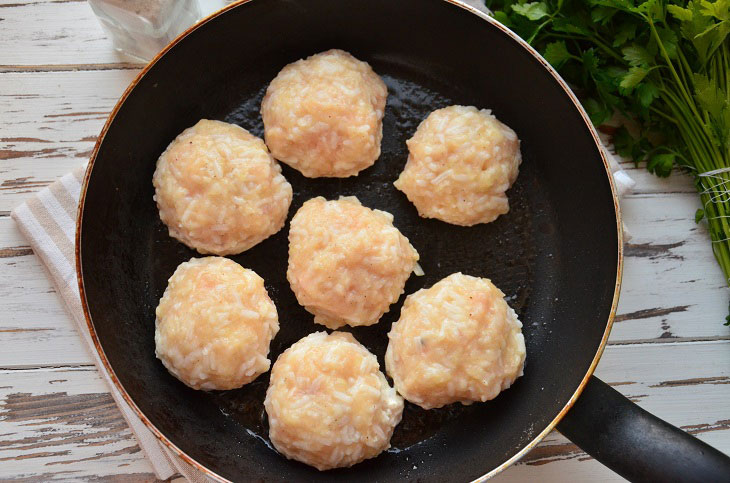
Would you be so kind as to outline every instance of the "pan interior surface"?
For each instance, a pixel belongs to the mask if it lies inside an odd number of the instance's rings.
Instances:
[[[80,252],[84,289],[90,318],[104,352],[121,385],[149,421],[175,446],[220,476],[233,480],[289,481],[345,478],[349,481],[412,479],[422,481],[470,480],[490,472],[521,451],[554,420],[578,388],[600,346],[613,301],[618,264],[616,214],[609,182],[591,131],[561,85],[531,53],[496,26],[452,4],[439,0],[359,1],[301,0],[254,0],[231,9],[197,28],[159,59],[134,88],[116,114],[99,149],[89,179],[82,216]],[[355,467],[322,473],[277,454],[270,445],[263,404],[269,373],[237,391],[195,392],[170,376],[154,354],[155,308],[176,265],[199,254],[170,238],[157,213],[151,180],[157,158],[175,136],[204,117],[238,124],[258,136],[264,135],[258,108],[268,83],[285,64],[329,48],[341,48],[370,63],[390,90],[383,126],[382,154],[377,162],[358,176],[344,179],[308,179],[283,164],[283,173],[295,191],[288,219],[310,197],[357,196],[364,205],[393,213],[396,225],[418,250],[425,276],[409,278],[404,294],[376,326],[348,329],[383,362],[389,328],[398,317],[405,296],[455,272],[490,278],[505,294],[522,321],[527,348],[525,375],[493,401],[426,411],[408,403],[392,440],[392,449]],[[466,228],[420,218],[406,197],[392,186],[408,157],[405,142],[429,112],[454,103],[488,109],[516,131],[522,142],[523,161],[517,183],[509,190],[510,212],[489,224]],[[284,229],[247,252],[230,258],[261,275],[278,309],[281,329],[271,345],[271,360],[306,334],[324,329],[298,304],[286,280],[288,222]]]

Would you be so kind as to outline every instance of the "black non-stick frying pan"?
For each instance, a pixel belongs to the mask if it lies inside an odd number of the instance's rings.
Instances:
[[[592,376],[608,336],[618,297],[622,258],[621,228],[615,194],[594,130],[568,87],[540,57],[508,30],[475,10],[448,0],[253,0],[233,6],[192,28],[150,64],[125,93],[101,133],[86,178],[79,213],[77,265],[83,302],[96,346],[120,390],[158,437],[189,462],[215,478],[243,481],[345,480],[350,481],[465,481],[492,476],[525,454],[562,419],[558,428],[590,453],[628,478],[719,480],[730,475],[728,459],[719,452],[646,413]],[[355,467],[322,473],[279,455],[269,444],[263,401],[269,374],[236,391],[194,392],[171,376],[154,356],[154,310],[176,265],[198,254],[169,237],[154,205],[151,179],[158,156],[176,135],[202,118],[226,120],[261,136],[260,102],[268,83],[286,63],[331,48],[341,48],[370,63],[390,89],[383,126],[382,154],[376,164],[356,177],[344,179],[308,179],[284,165],[282,170],[295,191],[289,217],[310,197],[356,195],[364,205],[393,213],[396,225],[418,250],[425,275],[408,280],[407,295],[456,271],[489,278],[504,291],[523,323],[528,356],[524,377],[491,402],[426,411],[408,403],[392,440],[392,449]],[[405,196],[392,186],[407,159],[406,141],[429,112],[454,103],[489,108],[520,135],[524,159],[518,180],[509,193],[511,211],[490,224],[466,228],[420,218]],[[288,224],[278,234],[232,259],[262,276],[279,312],[281,329],[271,346],[271,360],[306,334],[322,329],[297,302],[286,280]],[[398,317],[405,294],[375,326],[348,329],[383,362],[389,328]]]

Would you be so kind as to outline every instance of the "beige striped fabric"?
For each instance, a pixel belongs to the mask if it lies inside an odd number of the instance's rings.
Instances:
[[[155,474],[159,479],[184,478],[194,483],[210,481],[207,477],[181,459],[160,442],[142,422],[126,402],[111,381],[109,373],[105,369],[93,345],[82,310],[75,269],[75,240],[76,214],[84,171],[84,167],[80,167],[72,173],[66,175],[15,209],[11,215],[28,241],[34,252],[43,262],[57,291],[61,296],[75,324],[80,335],[119,408],[153,467]]]

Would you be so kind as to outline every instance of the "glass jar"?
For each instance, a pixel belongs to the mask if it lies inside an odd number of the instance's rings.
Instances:
[[[116,49],[144,61],[149,61],[166,45],[200,18],[200,12],[196,0],[88,0],[93,11],[99,19],[102,26],[112,39]]]

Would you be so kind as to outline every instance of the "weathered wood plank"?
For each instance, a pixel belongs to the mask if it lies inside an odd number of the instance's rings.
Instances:
[[[93,367],[43,370],[0,371],[0,469],[0,477],[3,481],[28,478],[37,481],[67,480],[72,479],[89,481],[99,478],[121,475],[133,476],[136,481],[154,481],[152,471],[105,386]]]
[[[668,178],[659,178],[646,170],[643,164],[637,168],[630,162],[620,163],[625,172],[637,182],[632,194],[639,195],[654,193],[696,193],[691,176],[679,170],[675,170]]]
[[[93,366],[52,369],[0,371],[0,459],[3,463],[2,477],[80,478],[132,473],[141,478],[150,478],[149,469]],[[730,452],[730,426],[725,403],[730,396],[730,341],[695,343],[649,344],[639,346],[615,346],[608,349],[596,374],[646,409],[674,424],[681,426],[722,450]],[[542,481],[565,481],[566,475],[573,475],[577,482],[604,476],[610,481],[619,481],[615,476],[593,461],[559,434],[553,433],[520,463],[499,477],[505,481],[523,481],[528,478],[538,478]]]
[[[703,224],[695,225],[694,214],[700,203],[694,193],[676,194],[653,194],[624,198],[621,203],[625,222],[632,236],[625,250],[625,269],[618,313],[611,337],[612,342],[666,338],[730,337],[730,328],[723,325],[727,313],[730,294],[721,271],[712,253],[708,232]]]
[[[31,70],[37,72],[49,70],[91,70],[115,68],[138,68],[140,61],[114,50],[112,41],[108,38],[85,0],[5,0],[0,3],[0,16],[2,23],[0,34],[0,72],[10,70]],[[201,15],[206,15],[229,3],[224,0],[198,0]]]
[[[112,71],[23,73],[0,73],[0,211],[9,211],[32,193],[42,188],[72,169],[86,162],[98,135],[109,113],[126,87],[136,74],[136,70]]]
[[[67,1],[10,1],[0,3],[0,12],[2,31],[0,38],[0,71],[9,66],[42,70],[37,66],[72,65],[81,67],[85,64],[111,64],[128,63],[131,59],[116,52],[111,41],[106,36],[87,2],[83,0]]]
[[[28,247],[28,243],[18,229],[14,221],[7,216],[0,216],[0,250],[20,250]],[[25,253],[19,253],[14,256],[25,256]]]
[[[16,72],[0,74],[0,125],[4,142],[29,142],[39,149],[52,147],[48,142],[88,142],[90,136],[96,136],[108,114],[125,88],[136,75],[137,70],[110,70],[106,71],[63,72]],[[6,159],[14,158],[24,145],[20,144],[6,155]]]

